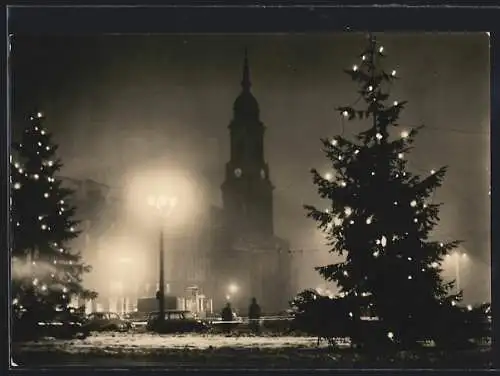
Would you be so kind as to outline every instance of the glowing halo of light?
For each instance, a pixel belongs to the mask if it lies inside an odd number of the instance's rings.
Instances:
[[[172,168],[168,166],[144,166],[143,168],[132,171],[126,175],[126,179],[124,192],[126,201],[125,214],[130,215],[147,224],[153,225],[159,222],[159,217],[163,217],[162,222],[170,228],[180,228],[193,224],[199,216],[206,212],[207,194],[205,187],[207,186],[205,181],[192,173],[188,169]]]

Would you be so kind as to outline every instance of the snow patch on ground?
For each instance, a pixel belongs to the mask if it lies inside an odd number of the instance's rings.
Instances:
[[[176,335],[164,335],[145,333],[103,333],[92,335],[83,340],[66,340],[46,339],[23,343],[16,346],[19,350],[40,351],[62,351],[68,353],[81,353],[87,350],[115,350],[131,352],[135,351],[140,352],[154,350],[198,349],[199,350],[224,348],[241,349],[247,349],[256,348],[261,349],[308,348],[317,347],[317,337],[293,337],[289,336],[279,337],[253,336],[198,335],[194,334]],[[319,347],[325,347],[326,343],[322,342]]]

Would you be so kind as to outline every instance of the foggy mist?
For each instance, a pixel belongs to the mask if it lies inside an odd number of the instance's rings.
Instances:
[[[265,155],[274,187],[274,222],[276,234],[290,241],[293,250],[300,250],[294,260],[300,288],[314,288],[323,283],[312,267],[332,262],[323,237],[311,219],[306,218],[302,204],[321,204],[309,173],[312,167],[328,172],[328,162],[321,152],[320,137],[354,134],[360,129],[349,122],[343,125],[334,108],[355,102],[357,87],[343,71],[354,63],[366,43],[362,34],[207,35],[200,35],[56,37],[13,37],[11,56],[12,94],[12,125],[14,138],[26,124],[24,118],[35,109],[43,111],[47,118],[46,125],[54,134],[64,166],[62,176],[80,179],[91,179],[110,187],[113,196],[124,204],[113,226],[102,228],[101,257],[91,250],[82,252],[86,261],[102,270],[121,259],[125,265],[119,272],[136,279],[149,268],[139,263],[128,265],[127,252],[154,252],[158,242],[147,197],[154,187],[137,185],[137,175],[169,171],[168,180],[181,205],[170,228],[179,242],[188,242],[181,233],[200,231],[210,205],[221,205],[220,185],[224,179],[224,167],[229,158],[229,126],[234,101],[239,92],[244,48],[248,48],[252,91],[260,106],[262,120],[267,128],[265,136]],[[396,69],[400,78],[393,88],[392,98],[409,101],[400,123],[409,127],[424,124],[409,160],[413,172],[425,174],[444,165],[450,166],[443,187],[436,193],[435,202],[444,202],[436,235],[444,240],[463,239],[462,249],[470,256],[461,269],[461,284],[466,302],[490,301],[490,140],[489,43],[487,34],[419,34],[380,34],[378,38],[388,53],[384,66]],[[444,263],[446,277],[453,278],[455,270],[451,260]],[[100,285],[90,274],[88,278],[88,288]]]

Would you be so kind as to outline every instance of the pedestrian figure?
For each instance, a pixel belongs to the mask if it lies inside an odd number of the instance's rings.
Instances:
[[[257,302],[256,297],[252,298],[248,313],[250,329],[254,334],[258,334],[260,330],[260,323],[261,309]]]
[[[223,322],[221,325],[222,325],[224,332],[229,333],[230,333],[232,325],[233,318],[233,314],[231,306],[229,302],[228,302],[221,312],[221,318]]]

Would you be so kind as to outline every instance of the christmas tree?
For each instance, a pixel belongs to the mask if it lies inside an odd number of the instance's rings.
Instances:
[[[75,208],[71,206],[70,201],[72,192],[62,187],[62,182],[55,176],[62,166],[61,162],[56,156],[57,146],[51,142],[52,135],[43,127],[44,117],[40,112],[30,117],[30,126],[24,130],[20,143],[13,143],[11,159],[11,230],[12,292],[14,313],[25,312],[25,317],[40,319],[53,317],[56,312],[68,309],[71,298],[94,298],[97,294],[82,288],[82,275],[91,269],[82,262],[80,253],[68,249],[70,242],[78,236],[77,226],[78,222],[74,220]]]
[[[342,121],[361,122],[367,128],[350,139],[342,136],[321,140],[334,172],[323,175],[313,168],[313,180],[321,197],[328,200],[329,207],[325,210],[310,206],[305,206],[309,216],[316,220],[319,228],[325,232],[331,252],[344,257],[344,261],[316,268],[326,280],[336,282],[341,290],[338,298],[343,300],[349,320],[354,323],[352,336],[355,341],[363,342],[363,317],[369,312],[378,318],[378,328],[387,343],[408,346],[414,345],[420,340],[434,338],[461,297],[461,292],[454,295],[450,294],[455,282],[445,282],[441,276],[441,266],[444,256],[459,245],[459,241],[443,242],[431,240],[432,231],[439,220],[438,214],[440,205],[432,201],[433,192],[442,184],[446,168],[431,171],[424,178],[407,170],[407,157],[420,127],[411,129],[401,127],[398,120],[407,102],[390,100],[389,89],[398,77],[395,70],[385,71],[382,64],[385,56],[384,47],[378,44],[375,38],[370,35],[368,45],[361,55],[358,64],[345,71],[358,86],[359,99],[356,104],[337,108]]]

